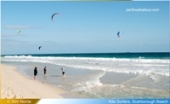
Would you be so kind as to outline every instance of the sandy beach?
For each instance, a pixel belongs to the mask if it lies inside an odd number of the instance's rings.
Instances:
[[[1,98],[63,98],[63,97],[59,95],[67,92],[59,88],[55,87],[42,83],[37,80],[30,79],[22,75],[22,74],[16,71],[17,67],[4,65],[5,64],[1,64],[1,68],[0,72],[1,76]]]

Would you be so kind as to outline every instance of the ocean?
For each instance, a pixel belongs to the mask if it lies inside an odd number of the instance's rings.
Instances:
[[[48,84],[55,87],[59,87],[71,93],[61,95],[66,98],[168,98],[170,89],[169,81],[170,55],[168,52],[159,52],[137,53],[133,53],[127,52],[125,53],[87,53],[65,54],[31,54],[1,55],[1,63],[4,64],[13,65],[17,66],[19,72],[25,76],[29,78],[33,79],[33,73],[34,67],[38,67],[38,74],[37,78],[40,82]],[[61,67],[65,68],[66,77],[62,77]],[[43,69],[46,65],[47,69],[47,74],[45,77],[43,74]]]

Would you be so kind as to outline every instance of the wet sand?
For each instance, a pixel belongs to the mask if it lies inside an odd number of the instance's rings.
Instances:
[[[64,98],[59,94],[67,93],[67,92],[60,88],[51,86],[40,82],[38,80],[34,80],[24,76],[20,73],[17,71],[17,67],[13,66],[12,66],[1,64],[1,71],[0,69],[1,75],[1,98],[60,98],[58,99]]]

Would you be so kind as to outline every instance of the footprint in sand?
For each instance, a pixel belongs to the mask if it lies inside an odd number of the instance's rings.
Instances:
[[[15,94],[13,98],[14,98],[15,100],[16,96]]]
[[[13,90],[11,89],[12,94],[14,94]]]
[[[9,97],[9,94],[7,94],[7,97]]]

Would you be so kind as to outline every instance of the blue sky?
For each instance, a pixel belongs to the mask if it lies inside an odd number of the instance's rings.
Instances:
[[[1,46],[2,46],[1,50],[2,54],[29,54],[34,53],[38,54],[47,53],[81,53],[116,52],[169,52],[169,2],[51,2],[47,1],[45,2],[39,1],[23,2],[19,2],[1,2]],[[140,9],[156,9],[160,11],[154,12],[126,12],[127,9]],[[54,13],[60,13],[54,17],[54,21],[51,21],[51,15]],[[120,39],[116,35],[118,31],[124,31],[120,35]],[[38,48],[39,46],[43,46],[39,52]],[[22,33],[16,33],[19,29]]]

